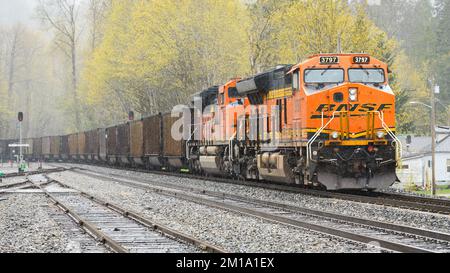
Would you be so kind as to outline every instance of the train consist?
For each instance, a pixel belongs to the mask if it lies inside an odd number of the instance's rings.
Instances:
[[[298,184],[335,190],[348,189],[369,190],[389,188],[396,180],[396,168],[401,158],[401,144],[395,135],[395,96],[388,83],[388,68],[386,64],[366,54],[319,54],[311,57],[298,65],[284,65],[246,79],[233,79],[221,86],[212,87],[196,95],[189,108],[188,114],[180,118],[170,113],[157,115],[115,126],[62,136],[45,137],[26,140],[30,147],[25,150],[25,157],[30,160],[92,162],[102,162],[114,165],[126,165],[144,168],[173,171],[188,171],[192,173],[272,182]],[[0,152],[3,159],[12,158],[14,151],[7,146],[15,140],[0,141]],[[175,136],[181,120],[185,120],[181,129],[184,133],[183,139]]]

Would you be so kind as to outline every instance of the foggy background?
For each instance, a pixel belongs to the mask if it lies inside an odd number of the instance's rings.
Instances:
[[[35,17],[34,12],[37,4],[37,0],[0,0],[0,25],[13,25],[17,23],[21,23],[37,28],[39,24],[31,17]]]
[[[126,122],[129,111],[134,111],[137,118],[170,110],[174,105],[188,102],[191,95],[214,85],[222,84],[237,76],[248,76],[280,64],[301,62],[311,54],[322,52],[335,52],[340,38],[342,50],[347,53],[366,52],[387,63],[393,72],[390,81],[397,98],[398,132],[426,136],[430,131],[429,110],[410,106],[409,101],[429,102],[430,85],[439,85],[438,123],[443,126],[450,123],[450,0],[234,0],[215,1],[211,0],[185,1],[168,0],[152,1],[120,0],[0,0],[0,138],[18,138],[17,111],[25,112],[24,137],[35,137],[66,134]]]

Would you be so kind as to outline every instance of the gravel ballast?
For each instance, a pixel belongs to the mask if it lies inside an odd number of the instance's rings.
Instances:
[[[92,178],[71,172],[53,174],[49,176],[78,190],[83,191],[136,212],[143,214],[151,220],[223,248],[230,252],[280,252],[284,253],[297,252],[373,252],[374,249],[361,244],[351,242],[330,236],[317,233],[310,231],[267,222],[257,218],[244,216],[234,213],[217,209],[139,189]],[[168,181],[173,182],[171,177],[164,177]]]
[[[42,194],[9,194],[0,196],[0,253],[59,253],[108,252],[103,246],[97,244],[92,238],[85,234],[65,215],[58,209],[50,204],[49,200]]]
[[[184,178],[165,176],[153,174],[126,171],[87,165],[82,165],[82,167],[94,171],[99,171],[104,173],[124,175],[130,178],[135,177],[163,182],[172,183],[214,191],[234,194],[262,200],[268,200],[306,208],[351,216],[366,219],[404,225],[419,228],[429,229],[446,233],[450,233],[450,216],[443,215],[378,205],[361,203],[343,200],[318,197],[301,194],[259,188],[239,185],[220,183],[212,181]]]

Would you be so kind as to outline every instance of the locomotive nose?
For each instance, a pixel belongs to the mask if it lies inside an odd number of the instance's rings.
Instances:
[[[328,128],[330,135],[330,139],[333,141],[357,139],[368,139],[373,140],[383,139],[386,134],[383,123],[395,131],[395,120],[393,119],[395,108],[395,98],[393,94],[384,91],[377,87],[358,83],[344,83],[334,88],[332,88],[322,94],[317,94],[317,98],[320,105],[317,106],[316,117],[323,120],[320,124],[325,124],[330,121]],[[322,104],[325,100],[329,104]]]

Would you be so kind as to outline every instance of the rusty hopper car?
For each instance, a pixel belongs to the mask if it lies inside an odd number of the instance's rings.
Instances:
[[[116,150],[117,136],[117,127],[115,126],[106,129],[106,148],[107,160],[109,164],[115,164],[117,161],[116,154],[117,154]]]
[[[98,141],[99,143],[98,136],[98,130],[96,129],[97,130],[93,130],[86,132],[86,150],[87,152],[86,157],[88,161],[96,160],[98,157]]]
[[[33,141],[33,156],[35,160],[42,160],[42,138],[34,138]]]
[[[86,133],[85,131],[85,158],[88,162],[92,160],[91,147],[91,141],[92,134],[91,136],[91,131],[87,131]]]
[[[51,155],[50,150],[50,137],[43,137],[42,140],[42,155],[44,159],[50,159]]]
[[[6,140],[0,140],[0,161],[2,162],[6,160],[7,160],[8,155],[7,157],[7,155]]]
[[[81,160],[85,160],[86,158],[87,151],[86,150],[86,136],[85,132],[81,132],[77,134],[78,143],[78,159]]]
[[[163,152],[163,156],[167,162],[168,166],[171,170],[179,170],[182,168],[187,166],[186,160],[186,141],[184,140],[179,141],[174,139],[172,135],[172,126],[180,119],[177,117],[172,117],[171,113],[163,114],[163,124],[162,128],[163,132],[163,146],[162,148]]]
[[[26,160],[31,160],[33,155],[33,140],[31,139],[25,139],[23,142],[23,143],[28,145],[28,147],[24,147],[23,152],[25,161]]]
[[[13,140],[5,140],[4,145],[5,152],[4,152],[6,160],[16,160],[15,156],[16,152],[16,149],[8,146],[11,144],[17,143]]]
[[[7,146],[6,144],[7,154],[11,160],[17,160],[17,157],[15,156],[19,155],[19,148],[17,147],[10,147],[11,144],[17,144],[18,142],[18,140],[14,139],[12,140],[7,140]]]
[[[127,164],[129,163],[130,149],[130,126],[127,122],[126,124],[122,124],[117,126],[117,139],[116,146],[117,144],[116,150],[117,154],[116,154],[118,162],[123,165]]]
[[[135,121],[130,123],[130,159],[132,164],[135,165],[144,165],[144,151],[143,130],[143,122],[144,121],[140,120],[139,121]]]
[[[97,158],[95,158],[96,160],[101,161],[106,161],[107,159],[107,150],[106,146],[107,142],[106,135],[106,129],[98,129],[98,138],[99,152]]]
[[[69,153],[70,155],[69,146],[69,136],[67,135],[63,136],[61,136],[61,142],[60,157],[62,160],[66,160],[69,159]]]
[[[60,159],[61,141],[61,137],[59,136],[55,136],[50,138],[50,150],[51,158],[54,160],[58,160]]]
[[[99,152],[99,130],[97,129],[91,131],[90,144],[90,152],[92,156],[92,160],[97,160]]]
[[[150,117],[143,119],[143,128],[144,150],[144,156],[146,160],[147,167],[151,169],[159,169],[163,166],[162,151],[163,144],[162,127],[162,114]]]
[[[78,138],[77,134],[72,134],[68,136],[69,152],[69,159],[72,160],[77,160],[78,158]]]

